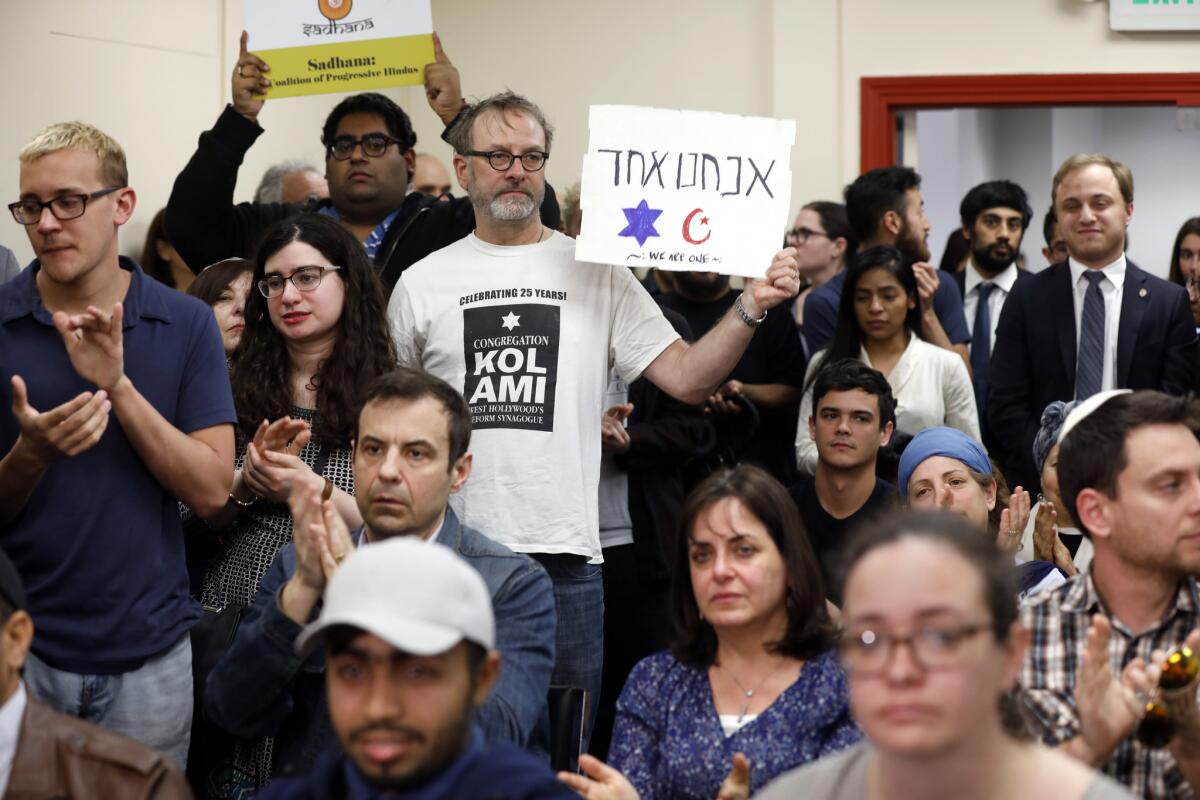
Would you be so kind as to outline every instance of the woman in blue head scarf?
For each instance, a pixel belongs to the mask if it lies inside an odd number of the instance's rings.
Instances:
[[[998,548],[1018,561],[1018,589],[1021,597],[1029,596],[1062,584],[1067,576],[1051,562],[1019,559],[1015,556],[1030,514],[1029,494],[1020,488],[1010,494],[1001,474],[995,469],[981,444],[956,428],[927,428],[914,437],[902,453],[898,473],[898,485],[901,495],[912,508],[926,510],[941,510],[960,515],[994,539]]]

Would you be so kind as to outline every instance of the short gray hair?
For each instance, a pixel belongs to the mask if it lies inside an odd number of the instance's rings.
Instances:
[[[286,175],[297,172],[312,172],[320,176],[321,171],[311,163],[300,160],[288,160],[273,165],[266,170],[255,193],[254,202],[259,203],[282,203],[283,181]]]
[[[473,149],[471,135],[475,121],[486,112],[497,111],[502,115],[506,112],[513,111],[520,112],[534,119],[544,131],[546,152],[551,150],[553,128],[548,122],[543,112],[536,104],[524,97],[511,91],[506,91],[486,98],[467,108],[458,122],[447,135],[447,140],[458,154],[462,155]]]

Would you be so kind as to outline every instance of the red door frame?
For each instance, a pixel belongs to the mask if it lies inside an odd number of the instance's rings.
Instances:
[[[1200,73],[1145,73],[1141,74],[1076,74],[894,77],[862,77],[860,83],[860,167],[862,171],[896,164],[896,115],[899,110],[959,107],[1066,105],[1167,105],[1200,106]]]

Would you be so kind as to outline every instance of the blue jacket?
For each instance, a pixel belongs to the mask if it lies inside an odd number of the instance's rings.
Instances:
[[[234,643],[209,674],[204,711],[215,724],[234,735],[244,737],[274,736],[273,776],[286,776],[306,773],[322,754],[338,750],[337,740],[327,715],[323,656],[319,649],[304,660],[295,654],[294,643],[302,628],[280,610],[276,596],[297,569],[294,543],[282,547],[262,581],[254,603],[239,626]],[[539,563],[461,525],[452,509],[447,508],[444,523],[434,541],[453,549],[480,572],[491,594],[496,621],[496,647],[502,657],[501,676],[475,718],[489,742],[505,741],[526,747],[536,727],[541,735],[548,729],[547,695],[555,656],[556,614],[551,580]]]
[[[547,766],[513,745],[502,743],[485,746],[477,728],[466,751],[437,775],[419,786],[403,790],[382,790],[371,785],[345,756],[326,758],[306,777],[273,781],[256,796],[261,800],[372,800],[376,798],[392,800],[548,800],[555,798],[578,800],[578,795],[557,780]]]

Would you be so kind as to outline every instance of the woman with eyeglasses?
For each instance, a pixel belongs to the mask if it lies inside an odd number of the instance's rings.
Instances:
[[[847,253],[853,251],[853,234],[848,221],[844,205],[828,201],[814,201],[803,206],[797,216],[793,228],[787,233],[785,245],[796,248],[796,259],[802,283],[802,289],[793,302],[793,315],[797,328],[803,332],[803,304],[809,293],[825,283],[844,268]]]
[[[973,800],[1127,800],[1132,794],[1074,758],[1030,741],[1024,733],[1011,696],[1029,640],[1029,632],[1018,620],[1012,565],[965,521],[946,514],[901,515],[862,531],[848,546],[840,654],[847,673],[853,712],[867,739],[859,745],[783,776],[756,797],[766,800],[946,800],[969,797]]]
[[[1187,219],[1179,230],[1172,249],[1168,276],[1168,280],[1183,286],[1187,289],[1194,320],[1200,330],[1200,221],[1199,216]]]
[[[800,407],[796,441],[797,464],[802,474],[814,475],[818,458],[817,447],[808,424],[812,413],[812,387],[821,364],[856,358],[885,375],[896,400],[895,431],[911,436],[928,427],[948,425],[961,430],[977,440],[981,438],[973,385],[961,357],[921,339],[919,297],[912,265],[899,250],[890,246],[878,246],[856,253],[850,260],[841,294],[836,329],[828,347],[814,355],[810,362]]]
[[[632,671],[618,700],[608,766],[587,755],[580,760],[585,775],[561,773],[559,778],[586,797],[608,800],[744,798],[782,772],[852,745],[861,736],[849,714],[844,676],[833,649],[837,631],[827,609],[819,568],[795,507],[783,486],[759,467],[741,466],[709,476],[687,499],[675,553],[672,595],[673,649],[645,658]]]
[[[201,300],[211,307],[221,335],[227,359],[231,359],[242,337],[245,326],[245,309],[252,286],[254,262],[239,258],[231,258],[210,265],[202,270],[187,288],[187,293]]]
[[[245,314],[246,326],[231,373],[239,448],[234,481],[222,520],[229,526],[219,532],[222,544],[204,579],[200,602],[210,609],[251,604],[275,555],[292,537],[292,519],[286,500],[296,479],[324,479],[324,493],[352,529],[363,523],[354,497],[351,442],[361,401],[373,379],[396,366],[397,358],[386,318],[383,291],[361,245],[333,219],[318,215],[302,215],[277,224],[266,233],[258,250]],[[270,747],[259,740],[240,744],[232,763],[216,781],[234,790],[261,785],[270,774]]]

